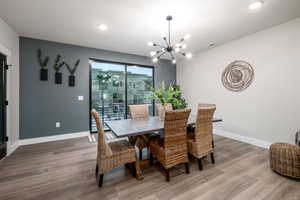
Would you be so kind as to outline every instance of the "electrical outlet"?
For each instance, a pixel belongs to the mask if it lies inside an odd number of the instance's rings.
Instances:
[[[78,96],[78,101],[83,101],[84,100],[84,96]]]
[[[61,127],[61,123],[60,122],[56,122],[56,128],[60,128]]]

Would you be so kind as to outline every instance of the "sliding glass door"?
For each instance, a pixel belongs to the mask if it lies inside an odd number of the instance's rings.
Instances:
[[[111,120],[117,120],[129,118],[129,112],[128,105],[137,104],[150,104],[150,114],[153,114],[154,101],[149,98],[150,94],[149,87],[153,87],[153,67],[134,65],[94,60],[90,60],[91,73],[90,108],[96,109],[100,114],[103,122]],[[91,118],[90,122],[91,132],[96,131],[95,121]]]

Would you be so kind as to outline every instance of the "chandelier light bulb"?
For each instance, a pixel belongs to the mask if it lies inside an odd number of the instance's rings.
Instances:
[[[176,64],[176,60],[174,58],[172,61],[173,64]]]
[[[156,51],[151,51],[150,54],[151,56],[155,56],[156,55]]]
[[[188,59],[192,58],[192,53],[187,53],[186,56]]]
[[[180,50],[181,49],[177,47],[176,49],[175,47],[175,52],[179,52]]]
[[[158,61],[158,58],[156,56],[155,59],[154,57],[152,61],[155,63],[159,62]]]
[[[185,45],[184,43],[182,46],[183,49],[186,49],[187,47],[186,43]]]
[[[162,51],[165,52],[167,50],[164,48],[162,48]]]
[[[154,46],[154,43],[152,42],[148,42],[148,46]]]
[[[175,46],[176,47],[180,47],[182,45],[180,43],[176,43]]]

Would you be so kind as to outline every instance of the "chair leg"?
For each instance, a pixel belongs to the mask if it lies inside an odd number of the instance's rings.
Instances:
[[[190,173],[189,168],[189,163],[187,163],[189,162],[185,163],[185,168],[186,174],[189,174]]]
[[[149,158],[149,162],[150,166],[153,166],[153,154],[150,152]]]
[[[170,170],[169,169],[165,169],[166,175],[166,181],[169,182],[170,182],[170,171],[169,173]]]
[[[212,140],[212,147],[214,148],[215,147],[214,140]]]
[[[131,168],[133,177],[136,177],[136,173],[135,162],[132,162],[131,164]]]
[[[200,171],[203,170],[202,161],[203,160],[198,158],[198,166]]]
[[[139,149],[139,159],[142,160],[143,160],[143,149]]]
[[[98,164],[96,164],[95,175],[97,177],[99,169],[98,166]]]
[[[166,181],[169,182],[170,182],[170,171],[169,173],[170,169],[166,169],[160,162],[160,166],[164,171],[166,175]]]
[[[100,174],[99,177],[98,183],[98,187],[102,187],[103,185],[104,174]]]
[[[210,154],[212,163],[215,164],[214,153],[213,152]]]

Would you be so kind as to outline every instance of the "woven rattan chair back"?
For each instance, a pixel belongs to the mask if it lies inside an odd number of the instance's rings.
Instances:
[[[129,105],[129,108],[132,120],[133,119],[144,119],[149,118],[149,104],[143,104],[139,105]]]
[[[201,105],[203,106],[198,106],[197,116],[196,120],[195,131],[195,140],[197,144],[198,148],[197,147],[198,151],[202,151],[207,152],[211,151],[213,148],[212,144],[213,140],[213,123],[212,123],[215,110],[216,110],[216,106],[214,105],[207,105],[205,106]]]
[[[191,110],[192,109],[185,109],[181,110],[168,111],[165,113],[164,130],[164,141],[163,145],[165,154],[165,159],[164,163],[166,168],[172,167],[173,166],[179,163],[183,163],[188,161],[187,154],[187,123]]]
[[[91,113],[94,118],[96,122],[97,129],[98,135],[98,157],[104,157],[108,155],[111,155],[111,150],[107,143],[105,136],[105,135],[102,122],[100,117],[96,110],[94,109],[92,109]]]

